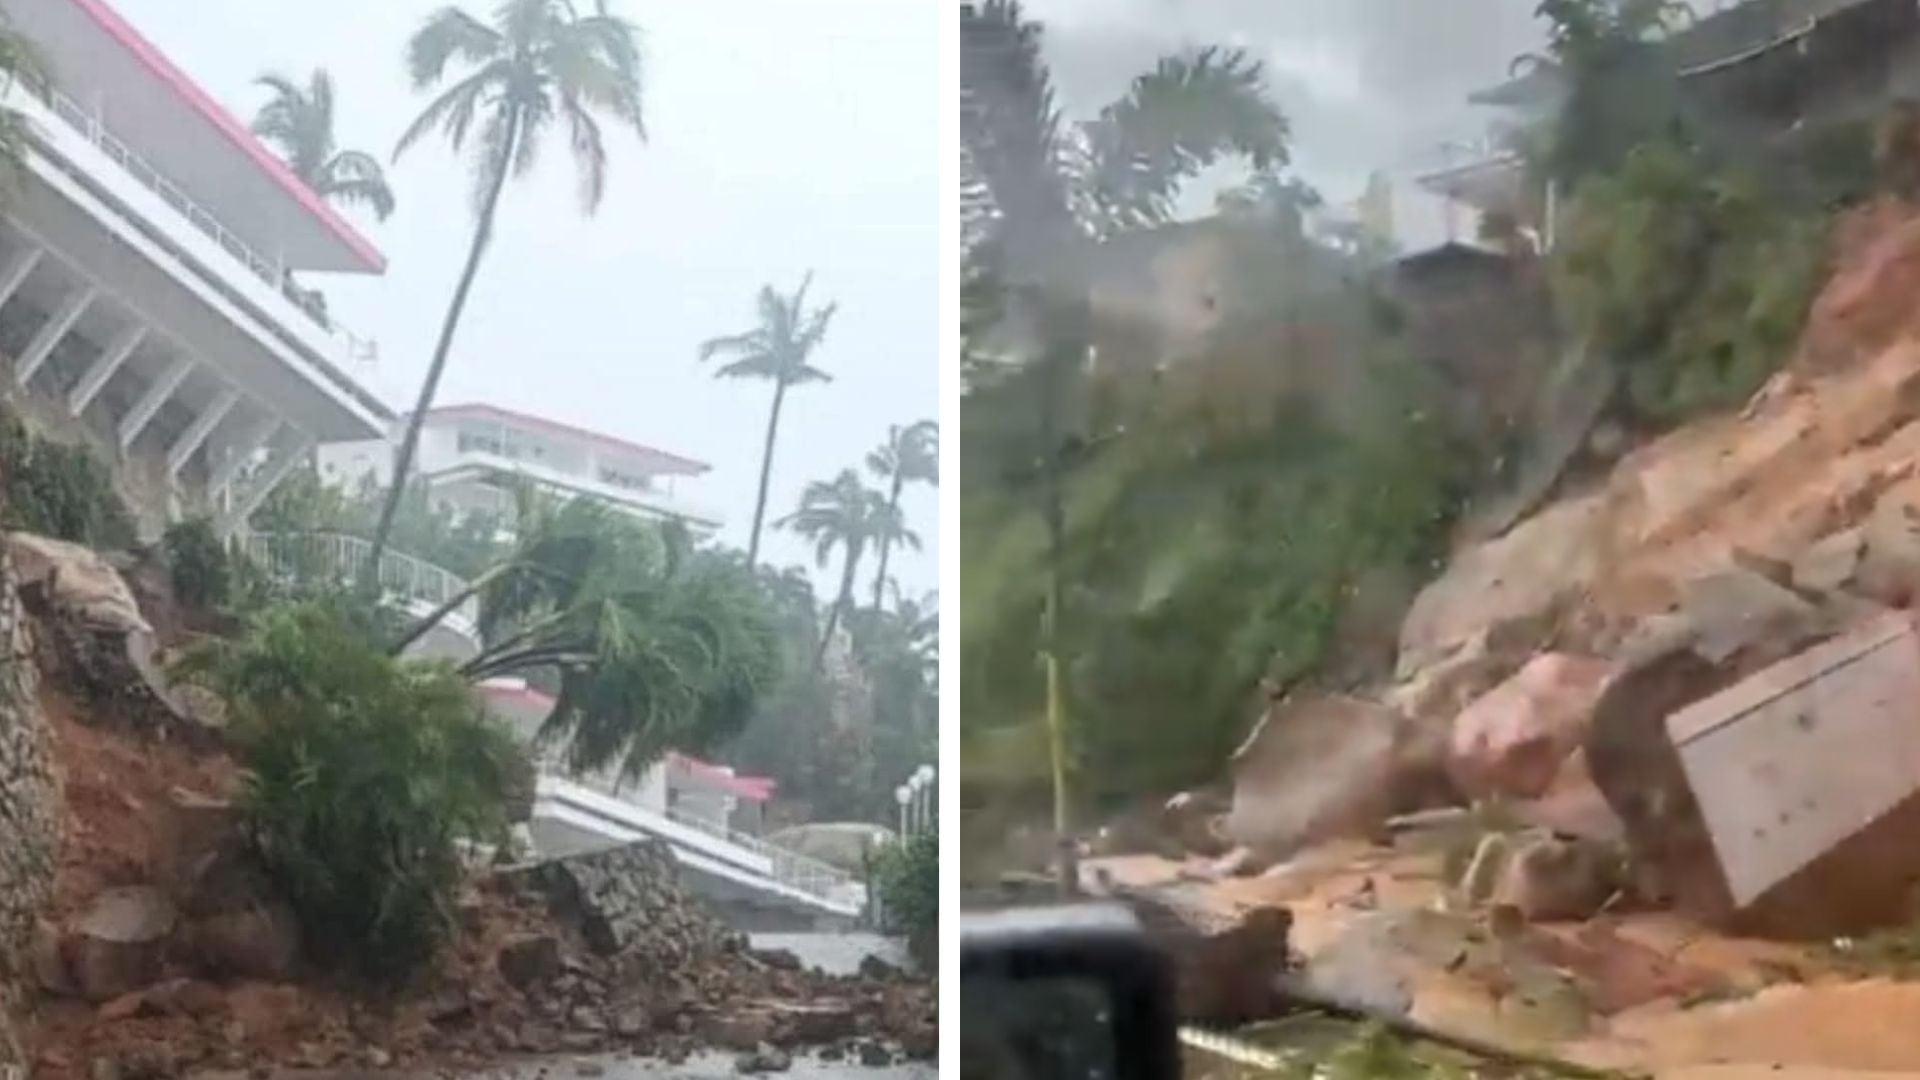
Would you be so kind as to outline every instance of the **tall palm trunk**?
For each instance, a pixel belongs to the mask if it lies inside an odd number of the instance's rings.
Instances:
[[[1064,585],[1064,443],[1061,420],[1065,375],[1085,356],[1084,301],[1076,299],[1065,303],[1044,303],[1040,309],[1047,317],[1048,342],[1042,358],[1042,385],[1038,400],[1042,458],[1041,499],[1047,542],[1042,640],[1045,680],[1045,713],[1053,795],[1058,887],[1064,897],[1078,894],[1079,880],[1076,840],[1073,835],[1068,767],[1068,710],[1064,682],[1065,661],[1062,629]]]
[[[372,545],[367,572],[377,583],[379,562],[387,544],[409,471],[412,467],[424,419],[435,398],[453,340],[481,260],[491,238],[496,210],[508,176],[521,133],[521,115],[516,109],[508,119],[508,132],[494,165],[494,173],[477,222],[467,261],[445,316],[430,367],[414,409],[409,418]]]
[[[857,541],[851,541],[848,545],[840,586],[835,600],[829,611],[816,651],[814,663],[816,670],[822,666],[826,652],[844,611],[850,605],[857,568],[863,545]]]
[[[876,611],[881,610],[884,584],[887,579],[887,573],[891,542],[891,536],[882,535],[878,547],[878,566],[874,580],[872,608]],[[897,510],[904,484],[904,477],[897,467],[892,478],[888,502],[888,520],[892,521]]]
[[[776,380],[776,389],[769,416],[764,443],[763,455],[748,551],[748,569],[752,570],[757,564],[757,555],[761,537],[770,479],[770,474],[784,397],[788,384],[784,379]]]

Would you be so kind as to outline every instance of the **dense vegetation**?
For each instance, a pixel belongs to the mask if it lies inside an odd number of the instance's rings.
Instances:
[[[255,853],[299,914],[310,956],[331,959],[362,976],[385,980],[409,975],[445,939],[460,869],[458,841],[504,839],[506,804],[522,760],[510,737],[483,714],[462,679],[444,667],[392,660],[374,644],[349,612],[333,605],[318,603],[275,609],[259,619],[239,642],[215,642],[184,665],[217,689],[232,708],[230,731],[248,782],[240,805]]]
[[[887,918],[886,930],[906,936],[923,964],[935,960],[939,921],[939,838],[937,829],[929,829],[882,848],[876,855],[871,878]]]
[[[20,419],[0,407],[0,479],[7,487],[6,512],[0,526],[104,548],[124,547],[134,541],[134,521],[114,489],[108,472],[85,447],[58,442],[31,433]]]

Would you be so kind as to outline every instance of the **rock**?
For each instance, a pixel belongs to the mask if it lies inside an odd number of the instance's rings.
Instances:
[[[498,967],[502,975],[511,986],[524,993],[539,984],[555,977],[561,970],[560,942],[551,935],[539,934],[519,937],[509,942],[500,949],[497,958]]]
[[[736,1008],[727,1012],[709,1015],[701,1026],[703,1040],[720,1048],[739,1051],[750,1051],[773,1040],[778,1025],[773,1012],[757,1008]]]
[[[1403,678],[1380,697],[1381,704],[1398,712],[1417,726],[1441,728],[1450,726],[1457,714],[1471,702],[1497,685],[1520,667],[1532,650],[1495,650],[1487,632],[1480,630],[1448,656]]]
[[[1719,663],[1761,641],[1808,641],[1822,633],[1825,627],[1820,611],[1805,598],[1747,567],[1732,563],[1720,569],[1686,581],[1682,587],[1682,610],[1696,631],[1692,647],[1710,662]]]
[[[938,1057],[938,1024],[928,1022],[915,1025],[900,1033],[899,1038],[902,1052],[911,1060],[922,1061],[931,1061]]]
[[[187,899],[184,906],[194,912],[225,909],[223,904],[196,902],[201,880],[224,850],[238,846],[236,813],[229,801],[176,786],[168,793],[169,811],[163,818],[164,832],[151,868],[157,881],[176,895]]]
[[[1793,564],[1791,582],[1794,588],[1806,593],[1823,594],[1840,592],[1854,586],[1865,552],[1865,528],[1853,528],[1834,533],[1817,541],[1802,552]]]
[[[1511,906],[1528,921],[1561,921],[1587,919],[1597,913],[1620,888],[1623,880],[1621,859],[1614,848],[1592,841],[1538,837],[1519,845],[1506,860],[1492,894],[1494,904]]]
[[[780,971],[799,971],[804,967],[796,953],[786,949],[754,949],[749,952],[756,960],[770,968]]]
[[[1267,860],[1263,859],[1249,848],[1243,846],[1234,848],[1208,864],[1205,871],[1208,876],[1219,878],[1234,877],[1253,877],[1263,872],[1272,864]]]
[[[385,1049],[377,1046],[371,1046],[366,1049],[365,1056],[366,1065],[374,1069],[384,1069],[390,1067],[393,1062],[393,1055]]]
[[[1494,651],[1536,645],[1562,603],[1597,579],[1602,564],[1611,507],[1603,492],[1552,505],[1499,538],[1470,549],[1452,560],[1444,574],[1418,594],[1401,628],[1396,675],[1403,680],[1448,658],[1478,633],[1489,633]]]
[[[138,603],[120,573],[100,554],[81,544],[18,532],[5,536],[19,584],[37,586],[56,610],[75,618],[88,627],[125,634],[136,632],[151,636],[153,630],[140,611]]]
[[[1254,907],[1225,916],[1184,899],[1177,888],[1149,890],[1116,888],[1114,896],[1132,910],[1152,944],[1168,958],[1174,968],[1176,1008],[1182,1021],[1227,1027],[1277,1015],[1275,980],[1289,969],[1292,959],[1290,944],[1292,913],[1284,907]]]
[[[171,901],[157,889],[143,886],[108,890],[97,897],[69,929],[61,951],[79,994],[91,1001],[104,1002],[145,987],[157,980],[163,968],[167,943],[177,924],[177,913]]]
[[[195,923],[187,935],[195,961],[210,974],[281,982],[290,977],[298,967],[301,945],[297,917],[285,904],[264,904],[246,910],[209,916]]]
[[[877,1041],[867,1041],[859,1044],[857,1054],[861,1065],[869,1068],[886,1067],[893,1064],[893,1054],[885,1045]]]
[[[1549,790],[1564,759],[1584,742],[1594,703],[1617,668],[1607,661],[1548,652],[1533,659],[1519,673],[1470,705],[1455,719],[1449,749],[1449,772],[1464,794],[1477,798],[1500,795],[1535,799]]]
[[[792,1059],[787,1053],[771,1047],[761,1047],[738,1058],[735,1067],[737,1072],[744,1074],[762,1074],[788,1071],[792,1066]]]
[[[223,1011],[226,1006],[226,998],[216,986],[200,980],[185,978],[176,978],[151,987],[142,995],[149,1009],[159,1014],[187,1016],[196,1018],[210,1016]]]
[[[604,1076],[606,1072],[605,1066],[597,1062],[584,1061],[576,1063],[574,1075],[585,1078],[595,1078]]]
[[[1353,698],[1329,696],[1273,705],[1233,757],[1233,803],[1222,830],[1232,843],[1249,848],[1268,861],[1281,861],[1305,845],[1336,837],[1369,835],[1394,814],[1408,809],[1418,783],[1409,767],[1408,753],[1416,734],[1400,715],[1387,708]]]
[[[614,1033],[624,1039],[634,1039],[645,1035],[652,1029],[652,1019],[644,1007],[636,1004],[630,1004],[619,1009],[614,1015],[613,1024]]]
[[[904,974],[901,968],[872,953],[862,957],[858,967],[858,974],[863,978],[876,981],[892,981],[902,978]]]
[[[78,992],[69,973],[63,953],[59,931],[45,920],[39,920],[36,925],[29,949],[29,962],[37,985],[42,991],[55,996],[74,996]]]
[[[1920,595],[1920,510],[1904,491],[1896,489],[1883,495],[1874,507],[1861,529],[1863,548],[1857,575],[1858,588],[1866,596],[1892,607],[1910,607]]]
[[[805,1004],[776,1004],[769,1007],[775,1018],[776,1030],[784,1032],[792,1042],[805,1045],[818,1045],[832,1042],[852,1035],[857,1029],[858,1014],[854,1003],[843,999],[816,999]]]

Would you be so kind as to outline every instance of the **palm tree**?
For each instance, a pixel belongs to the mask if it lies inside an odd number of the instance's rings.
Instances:
[[[778,428],[784,399],[789,387],[832,380],[830,374],[808,363],[814,350],[820,345],[838,305],[831,303],[808,311],[804,302],[812,276],[809,272],[791,296],[779,296],[770,285],[761,287],[757,300],[759,323],[751,330],[706,340],[698,349],[702,363],[718,356],[734,358],[716,371],[716,377],[761,379],[773,382],[774,391],[766,432],[747,558],[749,567],[756,565]]]
[[[255,134],[279,148],[292,171],[316,194],[339,203],[368,205],[383,222],[394,210],[394,198],[379,160],[359,150],[336,150],[334,130],[335,97],[332,79],[325,69],[314,70],[305,89],[283,74],[265,74],[255,81],[273,92],[269,100],[260,108],[251,126]]]
[[[597,114],[604,114],[645,138],[641,101],[641,61],[635,25],[609,12],[608,0],[595,0],[591,14],[581,14],[572,0],[502,0],[491,25],[451,5],[434,12],[408,42],[409,72],[417,91],[438,87],[456,64],[465,73],[430,102],[403,133],[395,149],[395,159],[431,131],[439,129],[457,154],[478,125],[478,146],[471,167],[477,219],[466,262],[446,313],[428,372],[403,436],[386,502],[373,541],[370,566],[378,567],[417,447],[421,427],[435,397],[459,320],[492,232],[500,198],[508,176],[525,176],[532,168],[542,142],[558,121],[565,121],[585,213],[595,213],[604,194],[608,166],[606,146]]]
[[[33,43],[15,29],[5,11],[0,9],[0,90],[19,83],[36,96],[46,97],[51,87],[51,81],[46,64]],[[0,188],[14,191],[24,174],[29,147],[30,122],[18,109],[0,107]]]
[[[817,566],[826,566],[836,546],[844,550],[841,580],[816,647],[815,666],[819,666],[836,629],[849,607],[858,565],[870,543],[904,543],[917,548],[920,542],[916,533],[906,527],[897,507],[889,506],[882,494],[867,487],[854,469],[845,469],[831,481],[813,481],[804,489],[798,510],[776,523],[814,541]]]
[[[670,749],[701,753],[734,740],[752,718],[762,695],[770,691],[781,667],[777,612],[759,580],[729,553],[697,550],[683,526],[645,526],[584,497],[561,504],[535,496],[523,497],[516,554],[480,576],[465,594],[430,615],[392,648],[395,653],[475,592],[481,600],[482,651],[458,669],[473,681],[511,674],[554,676],[559,688],[555,708],[541,728],[540,738],[561,744],[568,768],[589,773],[617,762],[626,778],[636,777]]]
[[[922,420],[904,427],[891,424],[887,441],[867,455],[866,465],[875,477],[888,483],[887,505],[891,513],[897,514],[903,487],[910,482],[936,483],[938,479],[937,426],[933,420]],[[886,582],[891,542],[883,537],[877,547],[878,564],[874,578],[872,607],[877,610],[882,606],[882,593]]]
[[[1288,122],[1265,94],[1262,68],[1241,51],[1207,48],[1164,57],[1092,121],[1069,123],[1056,108],[1037,23],[1025,19],[1017,0],[984,0],[962,5],[961,53],[963,233],[976,270],[996,287],[995,307],[1018,314],[1039,331],[1035,428],[1041,442],[1037,493],[1048,539],[1042,649],[1046,674],[1046,715],[1062,890],[1078,888],[1069,828],[1062,619],[1064,506],[1062,469],[1070,441],[1062,427],[1066,380],[1085,370],[1090,338],[1087,264],[1096,239],[1165,222],[1182,184],[1225,155],[1240,154],[1261,172],[1286,163]]]

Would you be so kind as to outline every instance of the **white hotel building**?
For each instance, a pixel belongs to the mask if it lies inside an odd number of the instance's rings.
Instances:
[[[434,501],[459,513],[511,514],[514,500],[507,481],[512,478],[531,482],[538,490],[562,500],[585,496],[644,520],[680,520],[702,536],[719,528],[722,517],[682,491],[710,468],[707,464],[608,435],[490,405],[462,404],[430,409],[422,428],[412,475],[425,479]],[[323,478],[340,485],[353,485],[370,476],[383,488],[390,480],[396,450],[407,420],[396,418],[388,438],[320,447],[319,464]]]
[[[0,207],[0,395],[35,428],[58,438],[85,442],[115,466],[115,480],[149,535],[182,513],[211,511],[230,530],[317,444],[377,437],[389,429],[393,413],[346,374],[373,349],[331,321],[289,275],[383,273],[386,261],[374,247],[103,0],[8,0],[6,10],[18,30],[35,43],[51,72],[54,93],[43,100],[16,83],[3,98],[29,120],[32,144],[23,181]]]

